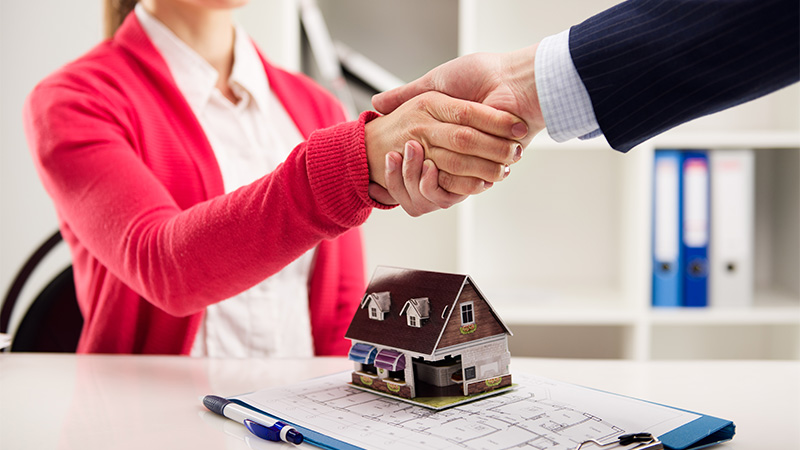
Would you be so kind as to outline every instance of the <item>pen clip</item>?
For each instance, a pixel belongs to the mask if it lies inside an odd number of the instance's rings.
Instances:
[[[249,419],[245,419],[244,423],[248,430],[255,435],[263,439],[277,442],[282,441],[296,444],[300,444],[303,440],[303,436],[292,427],[285,424],[279,421],[272,426],[268,427]]]

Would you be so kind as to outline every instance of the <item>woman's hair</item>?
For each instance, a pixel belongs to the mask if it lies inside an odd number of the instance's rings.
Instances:
[[[112,37],[127,16],[134,8],[138,0],[104,0],[105,8],[105,36],[108,38]]]

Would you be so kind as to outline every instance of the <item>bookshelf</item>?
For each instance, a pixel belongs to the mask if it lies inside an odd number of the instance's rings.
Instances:
[[[800,124],[800,88],[794,86],[756,101],[683,125],[624,154],[612,150],[603,139],[556,144],[543,134],[535,138],[507,180],[449,210],[411,219],[400,210],[374,212],[365,226],[368,277],[377,264],[470,274],[516,335],[509,341],[514,356],[610,358],[641,360],[694,359],[800,359]],[[655,310],[651,307],[651,224],[653,155],[658,148],[756,148],[755,300],[752,307],[737,309],[719,308]],[[318,0],[332,35],[408,82],[457,55],[480,51],[503,52],[534,43],[616,3],[612,0],[569,0],[548,6],[544,14],[539,3],[516,0],[481,1],[475,0],[400,3],[363,0]],[[360,95],[359,109],[370,108],[369,95]]]
[[[545,136],[537,136],[520,164],[538,166],[534,168],[516,167],[513,176],[486,193],[468,200],[459,207],[460,256],[458,269],[472,275],[517,335],[511,341],[512,353],[542,356],[606,357],[640,359],[800,359],[800,225],[800,135],[795,132],[763,132],[694,134],[668,133],[623,155],[611,156],[601,142],[554,143]],[[756,149],[755,293],[752,308],[655,309],[650,307],[652,162],[656,148],[690,148],[716,149],[734,147]],[[485,238],[504,232],[510,245],[497,246],[497,240]],[[553,182],[540,174],[555,171],[561,179]],[[553,220],[568,217],[570,222],[559,229]],[[536,341],[551,342],[544,348]]]

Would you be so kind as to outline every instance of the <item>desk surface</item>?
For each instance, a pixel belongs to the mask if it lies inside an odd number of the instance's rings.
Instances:
[[[242,439],[247,433],[243,427],[209,413],[200,405],[199,397],[211,393],[226,396],[293,383],[308,378],[351,369],[353,364],[342,358],[324,358],[281,360],[259,359],[205,359],[182,357],[31,354],[0,354],[0,449],[136,449],[189,448],[198,449],[297,448],[290,445],[261,441],[251,447]],[[529,373],[649,400],[732,420],[737,424],[737,432],[733,441],[720,446],[720,450],[749,449],[800,449],[800,361],[639,362],[610,360],[566,360],[513,358],[512,373]]]

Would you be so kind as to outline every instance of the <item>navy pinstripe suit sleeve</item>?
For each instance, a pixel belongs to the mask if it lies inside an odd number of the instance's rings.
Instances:
[[[800,0],[628,0],[571,28],[569,45],[574,64],[589,94],[600,127],[612,148],[626,151],[637,144],[679,124],[754,99],[798,81],[800,77]]]

